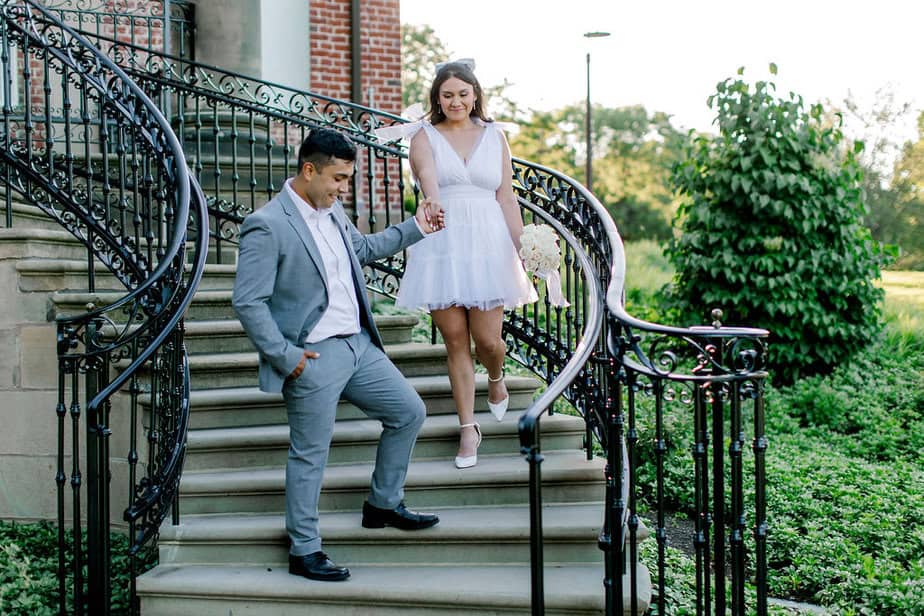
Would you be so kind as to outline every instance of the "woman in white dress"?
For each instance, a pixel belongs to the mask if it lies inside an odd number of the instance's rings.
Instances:
[[[439,66],[430,91],[430,113],[410,142],[410,167],[433,211],[443,210],[445,228],[409,248],[407,266],[396,302],[398,306],[429,311],[446,344],[449,377],[460,424],[460,442],[455,464],[459,469],[475,466],[482,433],[474,415],[475,385],[471,346],[473,340],[477,357],[488,372],[488,408],[498,421],[503,418],[509,399],[504,380],[505,345],[502,336],[503,310],[536,301],[538,297],[518,257],[519,241],[524,225],[513,190],[511,154],[504,133],[484,114],[482,90],[468,62],[462,61]]]

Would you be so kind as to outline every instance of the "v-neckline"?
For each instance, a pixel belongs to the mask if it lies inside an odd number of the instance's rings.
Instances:
[[[485,137],[488,127],[486,126],[481,126],[481,133],[477,139],[471,150],[466,158],[463,158],[455,149],[452,144],[445,135],[434,126],[433,128],[435,132],[437,132],[462,165],[466,170]]]

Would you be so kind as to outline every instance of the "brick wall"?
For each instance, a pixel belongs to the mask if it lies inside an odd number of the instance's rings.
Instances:
[[[399,0],[360,0],[360,29],[362,104],[380,110],[396,113],[401,113],[401,44]],[[311,34],[311,63],[310,88],[313,92],[345,100],[351,100],[351,0],[312,0],[310,4]],[[398,172],[397,161],[378,158],[373,163],[371,193],[366,149],[360,147],[356,169],[358,194],[345,196],[343,204],[357,216],[360,229],[368,230],[372,227],[368,218],[375,216],[377,228],[382,228],[386,210],[391,210],[394,222],[401,218],[402,200],[397,190]],[[382,165],[388,165],[388,174],[391,184],[387,198],[385,194],[385,171]],[[368,100],[369,87],[373,88],[372,101]]]
[[[369,105],[367,94],[369,87],[375,88],[371,107],[395,113],[401,112],[400,58],[401,48],[399,0],[360,0],[362,103]],[[311,91],[346,100],[351,100],[351,79],[350,0],[312,0],[310,4],[311,12]]]

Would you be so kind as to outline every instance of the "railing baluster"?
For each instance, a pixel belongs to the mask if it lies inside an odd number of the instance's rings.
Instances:
[[[366,190],[368,213],[368,228],[371,233],[377,231],[376,203],[375,178],[375,159],[372,147],[366,147],[366,174],[367,186]],[[354,196],[355,202],[354,207],[359,208],[359,201],[358,196]]]
[[[86,88],[81,88],[81,96],[80,103],[84,145],[83,174],[86,179],[84,209],[87,214],[94,212],[94,204],[93,199],[96,188],[93,178],[92,162],[92,114],[90,110],[90,100]],[[95,241],[93,229],[87,227],[87,247],[88,289],[91,293],[95,291],[95,261],[91,247]]]
[[[249,123],[248,146],[249,144],[250,179],[249,183],[250,189],[250,202],[255,205],[257,200],[256,191],[258,184],[256,176],[256,165],[255,161],[256,147],[255,124],[254,111],[249,109],[248,116]]]
[[[693,418],[694,442],[693,446],[694,468],[694,488],[695,492],[694,505],[694,536],[693,541],[695,553],[696,575],[696,609],[697,615],[709,614],[708,583],[709,572],[708,543],[708,474],[707,463],[708,437],[706,425],[705,394],[702,384],[696,383],[694,387],[694,413]]]
[[[54,137],[52,115],[52,105],[51,96],[52,92],[51,81],[51,72],[49,64],[49,57],[47,54],[43,57],[42,76],[42,90],[43,98],[42,107],[44,111],[44,130],[45,164],[47,168],[47,173],[52,182],[56,182],[55,172],[54,149]]]
[[[530,518],[531,601],[532,615],[537,616],[544,616],[544,570],[542,514],[541,477],[541,464],[544,459],[540,452],[538,444],[526,452],[526,459],[529,466],[529,496]]]
[[[763,393],[763,380],[758,380],[753,383],[754,407],[754,434],[753,449],[754,453],[755,509],[755,522],[754,531],[755,545],[756,595],[756,610],[758,616],[767,616],[767,559],[766,544],[768,528],[766,514],[766,496],[765,491],[766,481],[765,456],[768,443],[765,434],[764,402]]]
[[[71,96],[69,79],[70,71],[69,67],[65,66],[62,69],[61,80],[60,80],[63,99],[62,105],[64,125],[65,153],[65,162],[66,184],[65,188],[69,194],[72,194],[74,189],[74,157],[72,138],[72,114],[73,104],[71,100]]]
[[[127,500],[129,510],[135,505],[139,454],[138,449],[139,395],[143,392],[137,374],[133,374],[129,382],[128,390],[129,398],[129,449],[126,456],[129,478]],[[134,604],[136,595],[137,559],[133,554],[129,559],[129,594]],[[137,529],[137,522],[131,518],[128,522],[128,536],[133,539],[136,535]],[[137,339],[130,342],[130,356],[135,359],[138,355],[138,343]],[[137,612],[136,605],[131,605],[132,614]]]
[[[724,616],[726,603],[725,584],[726,559],[725,554],[725,489],[724,472],[725,468],[724,449],[724,399],[726,394],[722,383],[714,381],[708,385],[711,399],[712,431],[712,499],[713,519],[715,523],[712,527],[713,554],[712,558],[714,575],[714,614]]]
[[[657,572],[657,598],[658,614],[666,614],[666,550],[667,546],[665,489],[664,474],[665,459],[668,449],[664,433],[664,380],[660,378],[654,378],[651,382],[655,406],[655,436],[654,449],[656,468],[656,513],[657,517],[655,537],[658,545]]]
[[[383,229],[393,224],[391,213],[391,194],[390,189],[392,182],[389,170],[390,166],[389,164],[390,158],[380,152],[376,152],[376,158],[382,162],[382,176],[384,213],[385,219],[383,225]],[[398,203],[398,211],[400,212],[401,205]]]
[[[58,586],[58,613],[66,616],[67,610],[66,569],[65,502],[65,484],[66,480],[65,465],[65,420],[67,412],[66,401],[66,360],[58,359],[58,401],[56,406],[57,426],[57,471],[55,476],[57,503],[57,546],[58,562],[57,566]]]
[[[80,442],[79,438],[81,409],[79,399],[80,390],[78,360],[66,361],[65,374],[71,375],[71,401],[70,406],[72,441],[72,465],[70,482],[72,490],[72,569],[73,583],[72,592],[74,613],[82,613],[84,604],[83,585],[83,554],[81,530],[81,518],[82,514],[80,493],[82,482],[80,467]]]
[[[216,200],[222,198],[222,192],[221,177],[222,177],[220,144],[221,138],[221,130],[218,106],[216,105],[212,107],[212,134],[213,148],[212,146],[213,165],[212,178],[214,182],[213,195]]]
[[[7,28],[5,22],[0,25],[0,60],[2,64],[3,84],[3,122],[4,126],[3,143],[4,151],[9,152],[11,148],[11,125],[12,105],[14,93],[12,80],[13,74],[12,61],[14,57],[11,52]],[[5,226],[10,229],[13,225],[12,210],[12,167],[6,164],[4,168],[5,202]]]
[[[634,615],[639,613],[639,599],[638,592],[639,588],[638,569],[638,536],[639,518],[637,514],[636,483],[636,477],[635,470],[638,466],[637,447],[639,438],[636,426],[636,395],[639,389],[637,374],[633,371],[627,371],[627,389],[629,393],[628,414],[628,427],[626,431],[626,458],[629,462],[624,468],[624,473],[623,482],[628,485],[627,520],[628,535],[626,539],[628,544],[628,560],[623,559],[623,567],[629,566],[630,600],[630,614]]]
[[[264,146],[266,165],[266,197],[267,201],[271,200],[275,194],[277,189],[273,175],[273,150],[272,125],[272,121],[267,121],[265,125],[266,135],[264,141]]]
[[[22,45],[23,85],[24,130],[26,154],[26,164],[31,166],[33,162],[33,139],[34,125],[32,117],[32,97],[33,93],[31,64],[32,58],[28,41],[24,39]]]
[[[742,454],[743,454],[745,434],[742,427],[741,414],[741,398],[743,394],[741,383],[736,381],[731,386],[729,397],[730,419],[730,435],[729,451],[731,490],[731,512],[732,530],[730,538],[731,566],[731,616],[743,616],[745,608],[745,558],[744,547],[745,520],[743,499],[744,495]]]

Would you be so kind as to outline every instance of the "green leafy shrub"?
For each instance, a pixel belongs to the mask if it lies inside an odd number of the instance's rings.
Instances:
[[[703,135],[692,140],[687,159],[674,166],[672,181],[684,200],[677,213],[683,234],[671,241],[667,252],[677,271],[669,297],[684,322],[701,323],[712,308],[724,310],[724,322],[768,328],[771,332],[770,361],[775,380],[785,383],[803,375],[826,373],[872,339],[879,330],[879,306],[883,292],[874,285],[885,257],[862,222],[865,211],[860,184],[862,173],[854,151],[846,148],[840,128],[825,124],[825,115],[820,104],[805,110],[801,97],[777,98],[773,82],[757,81],[753,87],[741,79],[720,82],[708,105],[717,111],[718,137]]]
[[[838,609],[839,614],[907,615],[924,613],[924,473],[917,465],[906,461],[894,461],[887,465],[867,463],[831,450],[822,440],[796,435],[774,438],[774,454],[768,457],[768,474],[771,478],[767,492],[771,531],[768,537],[771,594],[809,599]]]
[[[53,616],[58,613],[58,563],[57,528],[49,523],[19,524],[0,521],[0,614],[7,616]],[[113,615],[130,614],[128,538],[124,535],[113,533],[110,540],[112,553],[110,567],[112,579],[112,598],[110,604]],[[139,574],[156,564],[156,550],[146,550],[137,566]],[[69,573],[66,587],[69,593],[72,586],[72,569],[70,551],[66,555],[66,568]],[[72,531],[66,530],[65,537],[68,546],[72,545]],[[82,545],[86,545],[85,532]]]
[[[770,390],[767,397],[769,429],[777,433],[796,432],[823,440],[845,455],[870,461],[924,461],[921,449],[924,435],[924,355],[903,355],[892,341],[902,343],[901,339],[890,339],[883,342],[877,342],[864,354],[855,356],[853,361],[840,367],[828,377],[805,378],[783,391]]]

